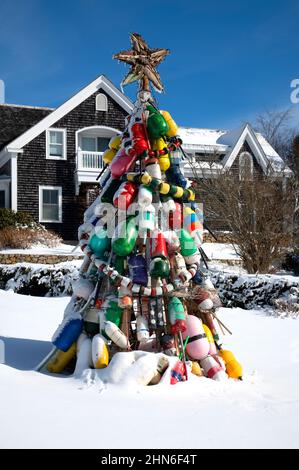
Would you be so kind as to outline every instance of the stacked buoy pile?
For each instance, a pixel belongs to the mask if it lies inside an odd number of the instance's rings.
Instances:
[[[80,272],[80,278],[73,287],[73,295],[65,311],[64,319],[53,336],[55,351],[44,360],[39,368],[47,365],[49,372],[60,373],[72,361],[85,362],[86,366],[98,369],[109,367],[109,362],[119,352],[138,350],[147,353],[160,353],[156,371],[147,375],[147,383],[157,383],[169,365],[167,357],[178,358],[171,361],[170,383],[187,380],[189,372],[216,380],[242,377],[242,368],[230,351],[222,349],[216,327],[216,320],[222,331],[225,327],[216,314],[220,301],[212,283],[201,267],[201,249],[203,231],[201,210],[195,201],[195,195],[191,183],[182,173],[182,141],[178,135],[178,127],[169,112],[158,109],[150,91],[148,80],[143,80],[132,113],[127,117],[125,131],[111,138],[108,149],[103,154],[104,169],[99,179],[100,193],[92,205],[86,210],[83,223],[78,230],[80,246],[85,256]]]

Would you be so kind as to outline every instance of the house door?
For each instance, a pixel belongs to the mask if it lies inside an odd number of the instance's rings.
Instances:
[[[5,200],[5,194],[6,194],[5,190],[0,190],[0,208],[4,208],[6,207]]]

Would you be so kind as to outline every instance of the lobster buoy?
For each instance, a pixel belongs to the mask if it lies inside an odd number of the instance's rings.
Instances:
[[[127,210],[128,208],[132,203],[134,199],[137,192],[137,188],[135,184],[131,182],[127,181],[123,183],[122,183],[115,194],[114,193],[113,202],[114,206],[121,210]]]
[[[192,361],[191,372],[192,373],[197,376],[199,377],[203,376],[203,373],[201,368],[198,362],[196,361]]]
[[[177,352],[175,344],[174,336],[169,334],[166,334],[161,337],[161,345],[163,349],[163,353],[169,356],[177,356]]]
[[[180,240],[181,250],[181,254],[185,257],[189,257],[193,255],[198,253],[198,249],[195,244],[193,239],[187,230],[183,229],[181,229],[177,231],[178,236]]]
[[[59,350],[56,353],[53,359],[47,364],[47,368],[49,372],[54,373],[58,373],[62,372],[72,359],[75,357],[76,353],[76,342],[74,342],[66,352]]]
[[[225,372],[218,362],[211,356],[208,356],[200,360],[200,364],[204,371],[206,377],[210,378],[217,381],[222,381],[227,379],[227,376]]]
[[[130,135],[132,142],[132,143],[130,147],[126,149],[127,154],[131,156],[131,155],[138,156],[145,152],[149,150],[148,142],[145,129],[144,124],[140,122],[135,122],[130,128]]]
[[[114,299],[108,299],[110,298],[106,299],[103,305],[103,309],[105,310],[105,317],[106,321],[110,321],[117,325],[119,327],[121,323],[123,312],[122,308],[118,305],[118,301]]]
[[[217,351],[213,336],[211,331],[208,326],[203,323],[203,325],[202,325],[207,337],[208,341],[210,345],[209,355],[211,355],[212,356],[217,354]]]
[[[138,315],[136,320],[137,334],[137,338],[139,342],[143,343],[149,340],[149,330],[147,318],[143,315]]]
[[[153,157],[149,158],[145,161],[145,169],[148,174],[153,178],[156,178],[157,180],[161,180],[162,177],[161,170],[159,163],[157,158]]]
[[[184,206],[184,227],[191,235],[194,241],[196,246],[199,247],[202,245],[203,241],[203,226],[197,215],[190,207],[186,206]]]
[[[168,111],[162,110],[161,109],[161,113],[167,123],[169,128],[166,134],[167,137],[173,137],[177,135],[178,131],[178,127],[177,125]]]
[[[59,326],[55,332],[53,336],[52,341],[53,345],[58,349],[66,352],[71,346],[78,338],[83,329],[83,321],[79,313],[76,317],[68,318],[64,318],[63,322]]]
[[[95,232],[91,237],[88,243],[94,254],[101,259],[105,260],[108,257],[111,245],[111,239],[108,237],[107,232],[103,227],[100,226],[95,229]]]
[[[110,149],[118,150],[120,148],[122,140],[122,136],[123,135],[119,134],[112,137],[111,138],[108,145]]]
[[[172,334],[176,334],[179,332],[183,332],[185,331],[187,327],[186,322],[186,316],[184,307],[182,303],[178,297],[172,297],[169,302],[168,306],[169,320],[171,324],[171,332]]]
[[[119,224],[114,233],[112,241],[112,246],[113,252],[119,256],[128,256],[133,250],[135,246],[138,235],[138,230],[136,224],[135,216],[129,216],[127,219]]]
[[[176,362],[174,366],[171,370],[170,384],[175,384],[182,381],[186,381],[185,371],[185,367],[182,361],[181,362],[180,360]]]
[[[189,335],[189,339],[186,348],[187,354],[193,359],[200,360],[204,358],[209,354],[210,346],[205,333],[202,322],[200,319],[193,315],[187,315],[186,320],[186,329],[183,333],[184,340]]]
[[[138,192],[138,205],[143,208],[148,206],[152,204],[153,196],[152,190],[146,186],[144,185],[140,185]]]
[[[214,304],[210,297],[209,292],[199,286],[196,286],[193,291],[194,299],[193,299],[196,304],[197,304],[199,309],[202,310],[210,310],[212,309]]]
[[[102,156],[102,159],[104,163],[110,165],[112,161],[114,158],[117,152],[117,149],[113,149],[109,148],[107,149],[106,149]]]
[[[109,360],[109,353],[107,345],[103,337],[99,334],[98,334],[93,337],[92,342],[92,359],[93,365],[95,369],[100,369],[108,366]]]
[[[179,166],[174,165],[170,165],[169,169],[166,171],[166,175],[168,182],[169,182],[180,187],[185,188],[187,187],[188,181],[185,177],[181,171]]]
[[[243,371],[242,366],[237,360],[234,355],[231,351],[227,350],[220,349],[219,353],[220,357],[224,360],[227,375],[231,378],[237,379],[241,380],[242,378]]]
[[[106,334],[119,348],[124,349],[128,349],[130,348],[130,344],[127,337],[126,336],[115,324],[110,321],[106,321],[105,324],[105,332]]]
[[[162,231],[158,230],[154,231],[150,240],[150,250],[151,258],[155,258],[157,257],[165,259],[169,256],[168,255],[166,241],[166,240]]]
[[[121,148],[113,159],[111,163],[110,170],[113,178],[118,178],[129,171],[130,167],[134,164],[137,158],[137,154],[129,155],[126,152],[125,148]]]
[[[151,104],[147,105],[147,110],[149,114],[147,121],[147,129],[150,139],[157,139],[161,137],[166,135],[169,130],[169,126],[163,115],[156,109],[151,105],[149,105]]]
[[[148,280],[148,278],[146,262],[145,258],[140,254],[135,255],[131,254],[128,260],[128,261],[130,277],[131,278],[133,283],[145,286],[147,286]]]
[[[155,278],[153,279],[163,278],[163,279],[168,277],[170,272],[170,268],[169,261],[165,259],[160,257],[155,257],[157,258],[152,259],[150,263],[149,269],[151,277]]]

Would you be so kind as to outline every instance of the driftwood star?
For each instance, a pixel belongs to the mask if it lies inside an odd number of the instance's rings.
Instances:
[[[163,91],[163,85],[160,77],[155,68],[159,64],[164,60],[165,56],[169,54],[169,49],[161,49],[159,48],[151,49],[139,34],[135,33],[131,33],[130,36],[132,46],[132,50],[122,51],[112,57],[124,62],[131,66],[130,70],[122,82],[122,85],[126,85],[138,80],[140,80],[140,88],[143,90],[149,90],[149,82],[151,82],[157,91]]]

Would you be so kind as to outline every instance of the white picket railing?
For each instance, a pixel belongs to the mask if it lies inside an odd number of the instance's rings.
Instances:
[[[80,151],[79,151],[78,154],[78,170],[84,170],[93,171],[91,170],[97,171],[97,172],[103,168],[103,162],[102,158],[103,152]]]

